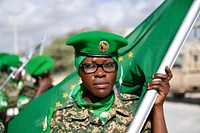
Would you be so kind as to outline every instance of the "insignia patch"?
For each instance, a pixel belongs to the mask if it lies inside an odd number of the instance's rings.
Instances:
[[[107,112],[103,112],[99,115],[102,117],[106,118],[107,117],[109,113]]]
[[[102,41],[99,43],[99,47],[98,47],[100,52],[106,52],[109,48],[109,43],[106,41]]]

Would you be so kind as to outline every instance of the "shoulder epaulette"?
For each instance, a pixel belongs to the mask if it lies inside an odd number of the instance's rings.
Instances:
[[[124,100],[130,100],[139,99],[140,97],[136,95],[132,94],[126,94],[120,93],[119,95],[119,99]]]
[[[59,110],[63,108],[68,108],[72,107],[75,102],[75,100],[73,99],[69,99],[71,100],[68,100],[60,105],[61,106],[56,106],[54,110],[54,111]]]

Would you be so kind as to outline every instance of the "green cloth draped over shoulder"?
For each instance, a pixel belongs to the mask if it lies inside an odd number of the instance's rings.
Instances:
[[[101,121],[105,121],[106,119],[106,117],[102,117],[105,115],[102,115],[102,113],[107,112],[111,109],[110,108],[114,102],[114,93],[113,93],[101,101],[100,101],[96,103],[89,103],[85,102],[83,98],[82,99],[83,89],[83,85],[80,85],[80,87],[76,87],[74,90],[76,91],[73,91],[72,96],[73,99],[77,99],[77,104],[79,105],[87,108],[93,113],[100,118]]]

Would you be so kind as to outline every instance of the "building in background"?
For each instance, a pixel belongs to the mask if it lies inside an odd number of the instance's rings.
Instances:
[[[173,75],[174,75],[171,81],[171,89],[170,91],[174,97],[182,98],[184,97],[186,93],[191,93],[200,92],[200,49],[200,39],[198,34],[198,30],[200,27],[200,22],[199,24],[197,23],[198,24],[194,27],[195,35],[195,39],[187,43],[184,48],[180,53],[172,69]]]

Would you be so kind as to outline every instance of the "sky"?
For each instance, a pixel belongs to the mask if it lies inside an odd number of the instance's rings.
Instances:
[[[0,3],[0,39],[1,37],[0,46],[0,52],[4,52],[17,53],[23,51],[28,51],[41,41],[42,38],[45,34],[46,38],[45,45],[50,44],[53,39],[57,37],[62,36],[72,31],[78,31],[81,29],[87,28],[94,29],[100,26],[107,27],[115,33],[119,33],[127,29],[132,30],[139,24],[163,2],[163,0],[153,0],[149,1],[145,0],[44,0],[1,0]]]

